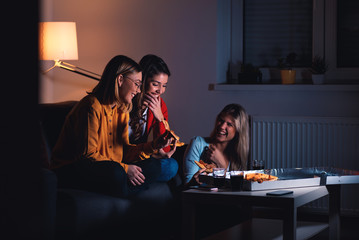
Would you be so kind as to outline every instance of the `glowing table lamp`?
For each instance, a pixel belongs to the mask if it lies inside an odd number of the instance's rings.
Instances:
[[[49,71],[56,67],[59,67],[91,78],[96,80],[100,80],[101,75],[97,74],[75,66],[71,64],[61,61],[64,60],[77,60],[78,58],[77,42],[76,29],[76,22],[39,22],[39,60],[52,60],[55,62],[53,66],[44,72]]]

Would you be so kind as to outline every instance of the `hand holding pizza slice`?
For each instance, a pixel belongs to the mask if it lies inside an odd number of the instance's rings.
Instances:
[[[165,128],[172,137],[177,140],[176,145],[176,147],[179,147],[184,145],[185,144],[184,142],[180,142],[179,140],[179,136],[176,135],[173,130],[171,130],[167,121],[166,120],[162,120],[163,125],[164,123]]]
[[[202,160],[198,161],[193,161],[202,169],[206,169],[205,172],[210,173],[214,172],[213,171],[213,167],[214,168],[217,166],[213,163],[206,163]]]

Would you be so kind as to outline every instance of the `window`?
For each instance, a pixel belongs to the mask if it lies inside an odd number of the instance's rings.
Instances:
[[[308,69],[314,56],[319,55],[324,57],[330,68],[326,74],[326,80],[330,82],[343,83],[359,81],[359,46],[359,14],[359,1],[355,0],[340,1],[336,0],[327,1],[323,0],[234,0],[222,1],[218,0],[217,61],[217,83],[225,83],[228,75],[232,78],[236,78],[243,63],[249,63],[261,68],[263,75],[263,83],[277,77],[270,73],[276,66],[278,58],[285,57],[289,52],[294,52],[298,55],[296,65],[296,69],[300,71],[299,80],[308,77]]]
[[[359,1],[338,1],[337,10],[338,17],[337,22],[337,66],[345,68],[350,67],[359,67],[359,49],[358,45],[359,41],[359,16],[358,12],[359,8]]]
[[[244,0],[244,31],[243,42],[244,46],[243,63],[261,67],[276,67],[278,64],[278,59],[284,57],[293,51],[297,56],[296,67],[308,67],[311,65],[312,53],[312,0],[302,0],[298,5],[298,1],[278,0]]]

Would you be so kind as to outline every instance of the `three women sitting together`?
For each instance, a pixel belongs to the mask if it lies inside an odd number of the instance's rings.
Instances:
[[[61,133],[52,153],[52,168],[58,178],[58,187],[64,187],[82,189],[120,197],[129,197],[148,188],[150,183],[157,181],[169,181],[177,174],[179,167],[177,160],[172,158],[179,140],[169,130],[167,107],[161,96],[166,90],[169,78],[171,74],[165,62],[159,57],[155,55],[145,55],[138,64],[130,58],[122,55],[118,55],[111,59],[105,68],[100,81],[86,96],[79,101],[67,116]],[[243,107],[237,104],[228,104],[217,116],[214,128],[209,137],[198,136],[193,138],[187,146],[183,162],[184,181],[186,185],[199,184],[199,175],[206,169],[201,169],[193,162],[202,160],[230,170],[247,169],[247,162],[249,149],[248,116]]]

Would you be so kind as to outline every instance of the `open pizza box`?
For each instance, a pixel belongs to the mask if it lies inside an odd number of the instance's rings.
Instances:
[[[342,169],[338,168],[324,167],[314,167],[312,168],[284,168],[272,169],[258,170],[244,171],[244,174],[253,173],[255,172],[267,174],[278,177],[278,180],[274,181],[264,181],[260,183],[252,181],[244,180],[243,186],[243,190],[248,191],[263,190],[278,189],[282,188],[305,187],[324,185],[349,184],[359,184],[359,171]],[[208,176],[204,174],[200,175],[200,181],[208,184],[213,185],[213,175],[209,173]],[[230,188],[230,176],[227,171],[226,178],[226,187]]]

